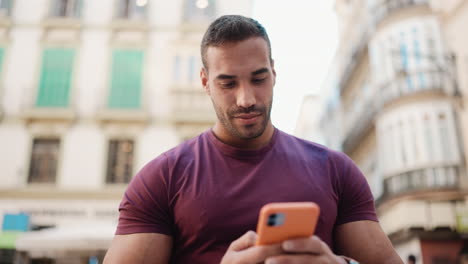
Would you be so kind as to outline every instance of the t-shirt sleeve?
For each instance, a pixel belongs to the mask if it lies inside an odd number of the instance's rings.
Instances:
[[[340,153],[339,156],[342,156],[338,159],[343,163],[337,166],[341,168],[338,172],[339,176],[339,193],[338,212],[336,225],[339,225],[351,222],[365,220],[378,221],[375,208],[374,199],[368,183],[365,177],[352,160],[344,154]]]
[[[119,217],[116,235],[120,235],[136,233],[159,233],[168,235],[172,235],[172,224],[169,203],[168,180],[168,164],[167,157],[163,154],[149,163],[133,178],[125,192],[119,207]]]

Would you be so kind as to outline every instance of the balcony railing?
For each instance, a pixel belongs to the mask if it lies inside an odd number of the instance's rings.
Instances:
[[[455,190],[461,188],[461,180],[460,182],[461,168],[459,165],[441,165],[439,166],[434,166],[409,170],[405,172],[396,174],[385,179],[384,182],[384,191],[382,197],[378,200],[384,200],[399,195],[407,194],[426,191],[447,190]]]
[[[396,99],[409,95],[424,92],[437,92],[452,96],[455,95],[456,89],[455,84],[448,71],[434,70],[426,70],[424,71],[417,71],[409,73],[403,72],[399,73],[395,78],[379,86],[378,91],[379,97],[377,98],[379,107],[382,107]]]
[[[175,89],[171,91],[172,107],[172,119],[177,123],[205,123],[203,124],[214,123],[216,120],[216,116],[209,96],[200,88],[196,90],[194,89]]]
[[[429,4],[429,0],[384,0],[377,4],[373,10],[374,18],[374,24],[377,25],[387,17],[396,11],[410,7],[427,5]]]
[[[419,93],[438,93],[450,96],[454,96],[456,92],[456,88],[454,83],[447,71],[430,70],[418,71],[410,73],[403,73],[399,74],[391,80],[380,85],[376,89],[374,96],[369,96],[364,100],[363,105],[358,110],[351,113],[344,113],[345,117],[345,130],[343,140],[343,151],[348,154],[354,150],[359,144],[362,138],[371,130],[374,125],[374,121],[376,114],[388,104],[397,99]]]

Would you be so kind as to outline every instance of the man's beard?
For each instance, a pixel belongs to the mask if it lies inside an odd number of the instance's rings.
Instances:
[[[272,107],[272,98],[266,107],[265,105],[261,106],[255,105],[251,107],[247,108],[238,108],[229,109],[227,113],[223,112],[221,108],[212,100],[217,116],[220,122],[225,129],[234,137],[241,139],[253,139],[261,136],[264,132],[270,120],[270,116]],[[256,123],[251,125],[240,125],[234,123],[236,119],[235,116],[241,114],[253,114],[259,114],[259,118],[263,118],[260,123]]]

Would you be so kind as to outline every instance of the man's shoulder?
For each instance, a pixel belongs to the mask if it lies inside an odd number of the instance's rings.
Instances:
[[[189,139],[166,151],[162,153],[151,161],[150,163],[161,163],[159,162],[173,163],[177,161],[184,160],[188,158],[193,158],[196,154],[202,152],[202,148],[206,148],[206,140],[207,135],[206,134],[210,131],[206,131],[193,138]]]
[[[319,155],[328,159],[339,160],[346,159],[346,154],[315,142],[298,137],[279,130],[279,138],[280,144],[286,147],[291,151],[297,152],[303,155],[312,155],[314,156]]]

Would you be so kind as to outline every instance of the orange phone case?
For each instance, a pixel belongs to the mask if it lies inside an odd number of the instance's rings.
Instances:
[[[282,242],[282,241],[290,239],[312,236],[315,230],[318,218],[320,213],[320,209],[318,205],[312,202],[292,202],[288,203],[271,203],[262,207],[259,218],[257,228],[257,232],[258,238],[255,245],[264,245]],[[272,218],[281,218],[282,224],[278,225],[273,224]]]

